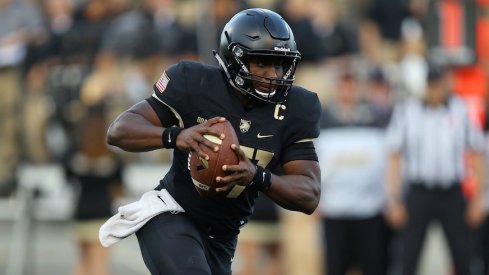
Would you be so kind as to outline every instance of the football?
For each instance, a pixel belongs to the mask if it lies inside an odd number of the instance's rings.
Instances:
[[[211,135],[204,135],[205,138],[219,145],[219,149],[216,153],[209,148],[202,146],[201,149],[209,156],[209,160],[200,157],[195,153],[189,153],[188,168],[195,187],[199,194],[204,197],[211,196],[216,193],[215,189],[220,187],[223,185],[215,181],[217,176],[226,176],[226,172],[222,170],[222,165],[235,165],[239,163],[238,157],[231,147],[231,144],[240,145],[235,131],[229,121],[225,121],[214,124],[210,127],[225,135],[225,138],[221,140],[219,137]]]

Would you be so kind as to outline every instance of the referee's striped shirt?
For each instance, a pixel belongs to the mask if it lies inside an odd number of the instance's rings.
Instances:
[[[392,152],[400,152],[404,157],[404,172],[407,182],[420,182],[429,187],[448,187],[455,182],[460,182],[465,176],[465,152],[469,148],[480,152],[484,152],[484,137],[481,129],[470,120],[466,104],[459,97],[451,96],[445,105],[435,107],[431,107],[418,100],[412,99],[396,107],[392,119],[388,128],[386,140],[388,150]]]

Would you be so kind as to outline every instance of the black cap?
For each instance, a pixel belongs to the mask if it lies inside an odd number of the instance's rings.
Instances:
[[[373,68],[369,73],[369,80],[375,82],[386,82],[387,80],[383,72],[380,68]]]
[[[431,64],[429,64],[428,67],[427,80],[430,81],[437,80],[441,79],[444,75],[446,71],[446,70],[443,66]]]

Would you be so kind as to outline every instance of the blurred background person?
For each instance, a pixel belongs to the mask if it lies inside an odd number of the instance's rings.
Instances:
[[[390,55],[393,55],[393,58],[397,58],[399,53],[397,52],[399,48],[397,44],[399,44],[401,36],[401,26],[403,21],[409,14],[409,5],[410,1],[402,1],[380,0],[372,0],[368,7],[366,19],[374,24],[379,28],[382,39],[382,49]]]
[[[482,225],[474,230],[472,243],[474,251],[473,267],[473,275],[485,275],[489,274],[489,202],[487,198],[489,198],[489,181],[487,177],[484,184],[479,191],[485,193],[484,201],[485,211],[485,216]],[[485,141],[485,147],[486,149],[484,158],[485,160],[485,171],[489,171],[489,114],[487,111],[483,122],[483,126]],[[489,105],[489,92],[486,95],[486,109]]]
[[[337,69],[337,81],[336,90],[332,97],[325,104],[323,112],[322,123],[322,128],[338,127],[348,125],[372,125],[374,122],[374,113],[365,99],[361,92],[361,85],[357,75],[351,67],[346,65]]]
[[[371,109],[374,114],[375,120],[375,125],[382,127],[386,127],[390,120],[395,100],[395,94],[393,86],[387,78],[385,74],[381,69],[377,68],[372,68],[368,74],[368,78],[365,82],[365,94],[366,100],[369,104]]]
[[[382,106],[376,96],[371,97],[373,105],[368,100],[367,93],[377,94],[377,91],[363,91],[359,82],[358,77],[350,67],[339,71],[337,90],[331,100],[326,104],[321,122],[321,133],[316,142],[322,173],[322,194],[319,214],[322,218],[323,244],[325,264],[324,274],[333,275],[345,275],[355,269],[365,275],[369,274],[376,275],[386,274],[387,268],[387,243],[388,233],[382,215],[385,198],[383,175],[385,171],[384,129],[388,120],[382,116],[374,106]]]
[[[7,196],[14,190],[15,184],[15,171],[20,160],[20,145],[17,138],[19,133],[20,121],[18,114],[22,107],[20,104],[23,96],[23,79],[22,68],[26,55],[27,49],[32,41],[35,41],[39,35],[41,22],[41,18],[39,12],[28,2],[17,0],[0,0],[0,84],[0,126],[0,161],[2,164],[0,168],[0,196]]]
[[[481,130],[469,118],[466,104],[453,94],[447,70],[439,66],[431,65],[427,75],[427,90],[422,100],[413,99],[400,106],[396,106],[388,131],[387,140],[389,155],[388,163],[387,192],[388,201],[386,215],[387,220],[393,228],[403,229],[403,245],[402,266],[403,274],[417,274],[418,262],[428,225],[435,220],[440,222],[448,242],[457,275],[470,274],[469,226],[475,227],[483,221],[482,191],[466,199],[462,190],[462,181],[472,168],[479,184],[483,179],[482,154],[484,150],[483,136]],[[473,167],[465,167],[466,152],[471,154]],[[406,178],[401,177],[404,170]]]
[[[100,226],[114,213],[112,208],[115,197],[122,195],[122,164],[118,158],[108,147],[105,142],[105,135],[108,125],[104,116],[103,107],[99,105],[91,108],[77,126],[77,144],[66,158],[65,165],[68,181],[74,185],[77,192],[77,199],[74,217],[75,223],[74,231],[79,248],[79,257],[73,275],[90,275],[95,274],[104,275],[109,274],[109,259],[108,251],[99,242],[98,233]]]
[[[355,36],[353,31],[351,30],[338,18],[337,9],[333,0],[311,0],[308,4],[308,17],[310,21],[312,31],[311,35],[304,37],[307,41],[303,47],[307,47],[305,52],[308,53],[313,52],[314,54],[313,60],[320,62],[331,62],[347,57],[356,51]],[[311,40],[316,41],[316,43],[310,43]]]
[[[295,38],[297,42],[298,49],[301,53],[301,62],[318,62],[317,54],[315,48],[317,45],[310,43],[308,39],[314,36],[311,17],[309,11],[310,7],[308,5],[304,5],[304,1],[298,0],[285,0],[279,2],[277,5],[277,9],[284,18],[289,24],[294,33]]]

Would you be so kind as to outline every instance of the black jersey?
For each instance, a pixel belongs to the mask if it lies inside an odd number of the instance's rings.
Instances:
[[[273,171],[282,164],[292,160],[317,160],[312,141],[319,135],[319,120],[321,109],[317,94],[296,86],[289,91],[287,103],[275,104],[266,103],[258,104],[252,109],[245,109],[234,90],[228,83],[219,68],[194,62],[184,61],[172,66],[165,71],[159,81],[154,85],[152,98],[148,100],[166,127],[175,124],[180,127],[187,128],[217,116],[223,116],[234,126],[241,148],[254,163]],[[239,227],[243,226],[252,212],[254,200],[259,192],[253,187],[241,188],[237,186],[226,194],[218,194],[210,198],[201,198],[193,185],[188,168],[188,153],[174,149],[174,159],[171,169],[156,189],[166,188],[191,217],[199,224],[205,227],[212,227],[215,231],[228,232],[238,232]],[[168,117],[170,110],[173,115]]]

